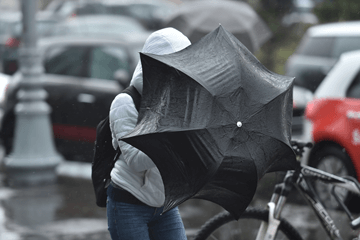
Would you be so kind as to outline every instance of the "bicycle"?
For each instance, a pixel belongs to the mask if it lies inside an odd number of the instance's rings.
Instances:
[[[230,213],[226,212],[220,213],[209,220],[203,225],[195,236],[194,240],[201,240],[236,239],[277,240],[282,239],[301,240],[303,239],[296,228],[291,225],[286,219],[281,217],[281,214],[289,194],[294,187],[304,197],[306,201],[312,208],[325,231],[332,240],[340,240],[344,239],[340,235],[340,231],[319,199],[312,185],[316,181],[321,181],[332,186],[331,193],[349,218],[351,228],[355,230],[359,229],[360,225],[360,217],[354,218],[352,214],[344,203],[336,190],[342,188],[360,195],[360,185],[358,181],[351,177],[341,177],[307,166],[300,164],[300,160],[304,151],[305,147],[312,148],[312,143],[304,143],[296,141],[292,141],[292,146],[297,156],[298,162],[298,167],[294,170],[287,171],[284,178],[280,183],[276,184],[271,198],[267,205],[267,209],[255,208],[247,208],[240,218],[246,220],[243,225],[234,227],[230,225],[236,222]],[[229,226],[228,230],[223,231],[216,236],[216,230],[222,227],[226,227]],[[255,229],[249,222],[254,220],[259,222],[259,227]],[[360,240],[360,235],[352,240]],[[247,229],[244,232],[241,228]],[[219,234],[226,234],[226,237]]]

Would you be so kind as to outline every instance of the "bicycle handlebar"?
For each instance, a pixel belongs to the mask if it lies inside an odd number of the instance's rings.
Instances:
[[[299,148],[305,148],[305,147],[309,148],[313,147],[313,144],[310,142],[302,142],[297,140],[293,140],[292,139],[291,144],[294,147],[295,146]]]

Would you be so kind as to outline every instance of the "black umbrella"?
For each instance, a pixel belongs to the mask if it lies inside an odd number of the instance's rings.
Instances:
[[[217,203],[238,218],[252,200],[258,181],[266,172],[289,169],[295,166],[295,156],[290,145],[290,136],[292,116],[292,96],[293,78],[282,76],[269,71],[247,50],[245,46],[223,27],[220,26],[198,42],[179,52],[165,55],[141,54],[144,81],[142,101],[137,125],[133,132],[121,139],[146,153],[154,162],[160,171],[165,187],[165,212],[190,198],[201,198]]]

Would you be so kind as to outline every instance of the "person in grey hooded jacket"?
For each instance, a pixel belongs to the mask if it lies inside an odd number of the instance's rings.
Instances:
[[[111,105],[110,110],[110,127],[112,134],[112,144],[114,148],[120,147],[121,154],[114,167],[111,173],[111,183],[107,190],[108,194],[107,211],[109,231],[113,240],[126,239],[143,240],[150,239],[158,240],[162,239],[167,240],[177,240],[186,239],[185,230],[177,207],[161,215],[162,209],[165,200],[164,187],[160,174],[154,163],[146,154],[126,143],[118,140],[134,129],[137,122],[138,114],[132,99],[128,94],[121,93],[116,96]],[[160,55],[173,53],[182,50],[191,44],[187,37],[180,32],[173,28],[164,28],[151,34],[146,41],[141,52]],[[134,86],[140,94],[142,94],[143,80],[141,62],[139,61],[132,78],[130,85]]]

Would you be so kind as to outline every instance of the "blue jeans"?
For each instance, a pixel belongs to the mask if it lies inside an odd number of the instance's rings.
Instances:
[[[187,239],[181,217],[177,207],[161,215],[163,208],[157,208],[144,205],[140,205],[121,202],[117,202],[108,196],[107,209],[108,227],[112,240],[185,240]]]

